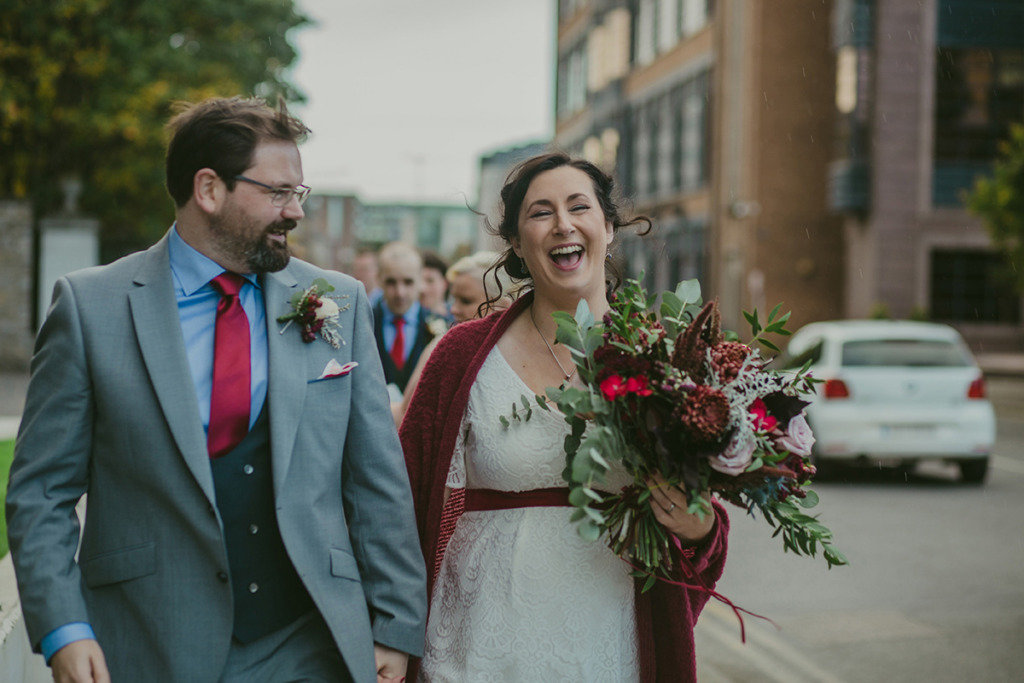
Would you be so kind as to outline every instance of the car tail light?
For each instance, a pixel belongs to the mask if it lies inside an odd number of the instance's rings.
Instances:
[[[850,393],[846,384],[840,379],[829,379],[824,383],[823,396],[827,399],[844,399],[850,397]]]
[[[967,399],[982,399],[986,398],[986,390],[984,378],[979,376],[970,385],[967,394]]]

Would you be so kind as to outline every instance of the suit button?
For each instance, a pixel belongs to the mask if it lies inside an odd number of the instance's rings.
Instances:
[[[219,571],[216,575],[218,579],[219,580],[223,583],[227,583],[229,578],[227,573],[223,571]]]
[[[257,583],[254,582],[249,584],[248,589],[251,594],[255,594],[259,589],[259,587]]]
[[[257,525],[255,524],[251,524],[249,528],[249,532],[251,535],[255,535],[258,533],[259,529]]]
[[[254,467],[250,464],[246,464],[243,468],[243,472],[247,475],[251,475],[254,471]]]

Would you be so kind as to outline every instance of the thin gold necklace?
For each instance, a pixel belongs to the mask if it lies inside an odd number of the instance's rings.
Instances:
[[[575,363],[571,372],[567,373],[554,352],[552,347],[547,341],[536,322],[534,315],[534,308],[531,303],[530,312],[531,321],[535,329],[550,353],[555,362],[564,376],[566,382],[570,381],[575,374],[577,369]]]

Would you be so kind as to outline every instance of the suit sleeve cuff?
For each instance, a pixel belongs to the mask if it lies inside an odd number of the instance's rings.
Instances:
[[[91,639],[95,640],[95,634],[89,623],[83,622],[71,622],[55,629],[41,639],[40,648],[47,664],[49,664],[52,657],[55,653],[67,645],[80,640]]]

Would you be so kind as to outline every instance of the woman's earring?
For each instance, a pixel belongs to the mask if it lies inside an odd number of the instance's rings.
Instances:
[[[612,259],[612,255],[610,251],[611,250],[607,251],[606,252],[606,259],[607,261],[611,261]]]

